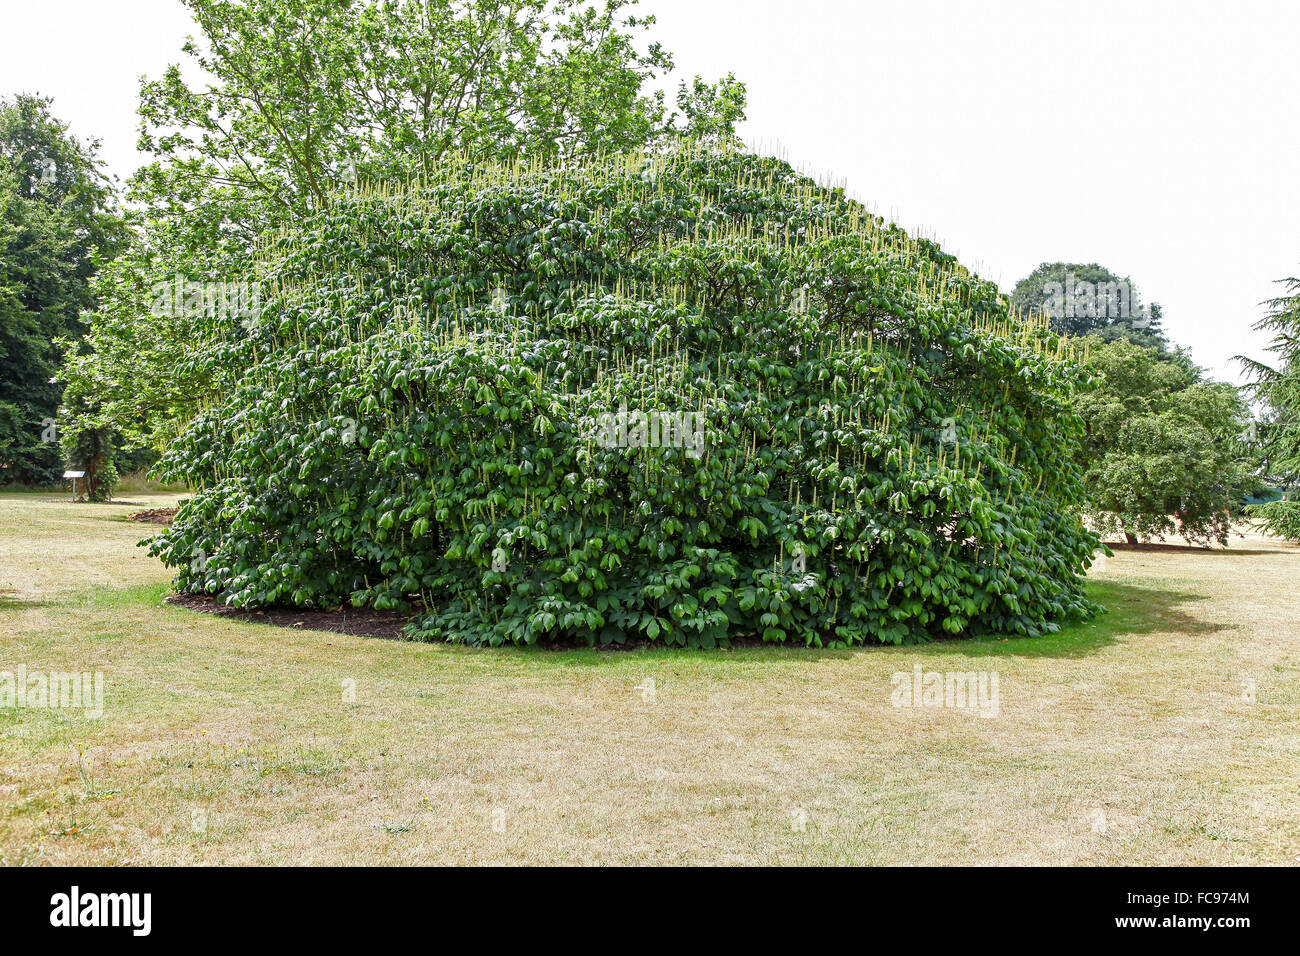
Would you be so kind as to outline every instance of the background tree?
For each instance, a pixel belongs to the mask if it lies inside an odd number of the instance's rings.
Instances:
[[[602,6],[571,0],[184,0],[203,32],[202,42],[190,40],[182,49],[206,81],[196,87],[178,64],[141,86],[141,147],[155,157],[130,182],[146,241],[105,275],[96,290],[105,302],[88,338],[89,354],[71,357],[64,374],[95,425],[120,427],[127,445],[164,445],[178,426],[219,392],[224,373],[203,361],[211,342],[231,331],[189,314],[151,315],[152,290],[177,276],[226,282],[242,277],[256,241],[334,203],[340,192],[357,182],[399,182],[429,176],[452,152],[477,161],[555,162],[585,154],[629,150],[676,137],[727,138],[744,115],[745,86],[729,76],[714,86],[697,78],[678,95],[682,116],[669,115],[663,95],[650,84],[674,65],[659,43],[640,41],[654,19],[633,14],[634,0],[606,0]]]
[[[1264,472],[1270,481],[1284,488],[1291,489],[1300,477],[1300,360],[1300,278],[1291,277],[1280,280],[1285,293],[1267,302],[1268,314],[1254,327],[1274,334],[1269,348],[1276,356],[1275,364],[1271,365],[1240,356],[1236,357],[1253,377],[1252,392],[1266,407],[1259,433],[1264,453]],[[1263,519],[1268,532],[1300,542],[1300,505],[1289,492],[1284,500],[1255,506],[1251,513]]]
[[[1158,349],[1164,358],[1171,348],[1161,326],[1161,308],[1158,304],[1142,305],[1137,287],[1129,277],[1121,277],[1099,264],[1057,263],[1041,263],[1032,273],[1017,283],[1011,295],[1012,304],[1024,313],[1040,313],[1047,316],[1053,331],[1073,335],[1094,335],[1105,341],[1124,339],[1145,347]]]
[[[1184,356],[1162,357],[1159,352],[1120,339],[1110,342],[1090,337],[1088,363],[1105,378],[1099,388],[1080,396],[1076,405],[1085,422],[1085,438],[1078,453],[1086,473],[1090,516],[1103,535],[1123,534],[1129,542],[1176,533],[1193,543],[1226,545],[1231,514],[1238,511],[1244,494],[1255,487],[1252,450],[1241,440],[1249,435],[1249,410],[1235,386],[1205,380],[1201,371]]]
[[[716,84],[709,84],[697,75],[689,85],[684,80],[680,83],[676,99],[679,113],[684,123],[681,134],[686,139],[704,142],[722,142],[735,140],[735,125],[744,119],[747,96],[745,84],[730,74]],[[676,117],[669,117],[669,130],[676,129]]]
[[[0,482],[42,483],[56,479],[62,471],[56,420],[62,389],[54,379],[61,357],[54,339],[82,334],[82,313],[95,307],[89,283],[99,264],[117,254],[127,243],[128,233],[121,217],[113,208],[114,192],[96,157],[97,141],[80,142],[50,112],[50,99],[22,94],[0,101]]]
[[[81,420],[75,419],[64,431],[61,442],[65,463],[71,469],[84,472],[84,495],[88,501],[105,501],[110,499],[119,475],[114,459],[113,433],[111,429],[88,426]]]

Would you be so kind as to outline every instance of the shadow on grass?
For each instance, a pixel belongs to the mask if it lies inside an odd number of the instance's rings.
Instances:
[[[527,647],[507,649],[534,658],[567,663],[594,665],[615,661],[628,654],[656,654],[664,656],[702,656],[750,661],[800,659],[810,662],[845,659],[859,655],[878,653],[933,655],[1044,657],[1080,657],[1096,653],[1126,637],[1162,629],[1193,634],[1212,633],[1226,626],[1206,621],[1183,609],[1186,605],[1209,599],[1204,595],[1161,587],[1107,582],[1089,582],[1089,598],[1107,608],[1093,620],[1066,623],[1058,633],[1036,637],[1011,637],[953,638],[900,646],[873,644],[837,649],[822,649],[786,644],[744,644],[726,649],[710,650],[643,645],[616,650],[579,648]]]
[[[1078,657],[1097,652],[1126,636],[1148,633],[1155,630],[1170,630],[1190,634],[1208,634],[1224,629],[1225,625],[1209,622],[1183,609],[1186,605],[1209,599],[1204,595],[1156,586],[1109,582],[1091,582],[1088,586],[1089,598],[1107,608],[1094,619],[1064,624],[1058,633],[1036,637],[992,637],[944,640],[922,645],[910,645],[896,650],[932,653],[952,653],[970,656]]]
[[[1207,547],[1202,545],[1152,542],[1130,544],[1125,542],[1107,542],[1107,546],[1115,553],[1156,553],[1190,555],[1201,557],[1233,557],[1271,555],[1285,552],[1285,548],[1241,548],[1229,546],[1223,547]]]
[[[33,599],[20,597],[17,591],[10,589],[0,589],[0,611],[33,609],[52,606],[52,602],[41,598]]]

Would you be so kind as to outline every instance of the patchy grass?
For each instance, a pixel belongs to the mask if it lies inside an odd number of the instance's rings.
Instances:
[[[1180,864],[1295,863],[1300,856],[1300,591],[1300,549],[1253,537],[1224,553],[1184,549],[1119,551],[1094,578],[1093,592],[1110,609],[1105,618],[1047,637],[840,651],[752,647],[728,652],[484,650],[390,642],[239,622],[163,605],[170,575],[134,543],[157,529],[125,520],[131,511],[174,504],[175,495],[132,494],[129,503],[74,505],[55,493],[0,494],[0,670],[103,671],[106,706],[98,721],[69,710],[0,709],[0,864],[504,863],[995,863]],[[997,671],[1000,715],[984,719],[969,709],[893,707],[891,676],[919,665],[926,671]]]

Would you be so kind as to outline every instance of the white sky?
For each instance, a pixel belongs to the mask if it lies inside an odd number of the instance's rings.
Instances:
[[[658,15],[654,36],[677,56],[679,72],[714,78],[730,70],[749,85],[749,119],[741,131],[747,140],[780,150],[800,168],[835,178],[879,213],[930,236],[1007,291],[1041,261],[1094,261],[1133,278],[1145,300],[1163,304],[1166,331],[1218,377],[1238,381],[1233,353],[1263,356],[1263,338],[1250,329],[1279,279],[1300,269],[1300,2],[1180,1],[924,0],[641,0],[642,11]],[[137,165],[135,104],[139,75],[158,76],[194,27],[177,0],[0,0],[0,94],[38,92],[55,97],[55,111],[78,135],[100,137],[109,169],[124,179]]]

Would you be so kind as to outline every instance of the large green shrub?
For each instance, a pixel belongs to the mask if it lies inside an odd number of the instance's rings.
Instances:
[[[643,639],[708,647],[746,636],[820,644],[914,641],[938,634],[1041,633],[1089,610],[1079,578],[1098,542],[1075,517],[1081,498],[1071,394],[1087,375],[1040,326],[1009,323],[1005,299],[928,241],[911,238],[778,161],[730,151],[680,151],[565,168],[446,166],[438,179],[410,189],[365,189],[268,245],[259,267],[270,282],[260,320],[238,324],[211,352],[208,369],[237,370],[162,463],[163,473],[199,489],[152,548],[179,571],[179,587],[219,593],[230,604],[362,605],[415,611],[408,630],[416,637],[488,643]],[[665,428],[662,447],[640,447],[639,412]]]

